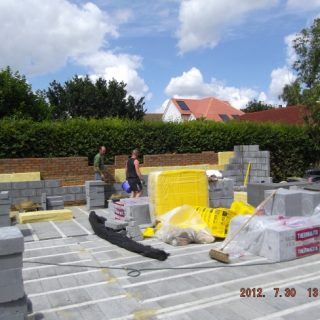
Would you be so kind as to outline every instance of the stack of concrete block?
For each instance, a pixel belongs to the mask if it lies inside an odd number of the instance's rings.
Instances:
[[[25,295],[22,274],[22,257],[24,249],[24,240],[21,231],[16,227],[4,227],[0,229],[0,320],[19,320],[27,318],[27,300]]]
[[[105,227],[110,228],[116,231],[118,231],[124,229],[128,226],[128,222],[127,221],[117,220],[109,220],[109,219],[105,221]]]
[[[320,192],[316,192],[299,189],[289,189],[279,188],[273,198],[267,203],[265,207],[265,211],[267,215],[273,215],[296,216],[309,216],[313,215],[315,209],[320,203]],[[265,190],[265,197],[268,197],[275,190]]]
[[[268,190],[272,190],[281,188],[285,188],[288,189],[294,186],[297,186],[302,187],[310,185],[310,183],[306,182],[291,182],[289,183],[248,183],[247,188],[248,199],[248,203],[256,207],[257,206],[264,200],[265,196],[265,191]]]
[[[49,196],[62,196],[64,201],[64,202],[83,201],[86,199],[85,194],[85,186],[61,186],[59,180],[50,179],[52,180],[31,181],[27,182],[16,182],[0,183],[0,191],[10,191],[10,195],[12,204],[19,204],[23,201],[30,200],[36,203],[42,203],[42,198],[41,200],[42,193],[46,193],[48,197]]]
[[[209,184],[209,204],[211,208],[229,208],[231,205],[234,199],[234,194],[233,190],[234,184],[234,180],[225,178],[223,179],[219,179],[215,181],[210,181]]]
[[[143,240],[143,236],[140,229],[138,224],[137,221],[136,221],[132,219],[128,222],[128,226],[126,227],[127,237],[128,237],[135,241],[139,241]]]
[[[249,173],[248,182],[272,182],[272,178],[270,176],[270,155],[269,151],[260,151],[258,145],[238,145],[234,147],[234,157],[230,159],[229,164],[225,168],[223,172],[224,177],[232,178],[235,182],[235,186],[243,185],[245,180],[247,169],[250,162],[251,164],[251,168]]]
[[[87,210],[96,209],[105,207],[106,198],[105,193],[105,183],[102,181],[98,181],[92,180],[94,181],[86,181],[85,183],[86,199],[87,206]]]
[[[9,193],[9,191],[0,191],[0,227],[9,226],[10,224],[10,216],[9,216],[11,204]]]
[[[151,217],[149,207],[149,197],[141,197],[139,198],[128,198],[122,199],[117,202],[115,202],[110,210],[113,214],[114,220],[123,220],[128,221],[133,220],[141,227],[145,227],[150,226],[154,224],[154,219]]]
[[[49,210],[57,210],[64,209],[64,201],[62,196],[47,196],[46,199],[46,209]]]

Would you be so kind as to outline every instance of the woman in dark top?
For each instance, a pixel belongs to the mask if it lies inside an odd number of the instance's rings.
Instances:
[[[135,197],[139,197],[141,196],[143,191],[142,188],[142,177],[139,166],[139,162],[137,158],[139,154],[138,150],[136,149],[132,151],[132,155],[131,156],[128,160],[126,164],[126,178],[130,186],[132,192],[130,197],[135,198]]]

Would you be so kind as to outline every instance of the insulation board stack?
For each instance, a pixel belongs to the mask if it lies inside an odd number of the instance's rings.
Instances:
[[[25,295],[22,274],[22,257],[24,249],[24,240],[21,231],[16,227],[2,227],[0,230],[0,320],[18,320],[27,319],[27,299]]]
[[[153,225],[154,221],[150,214],[149,205],[149,197],[141,197],[139,198],[128,198],[122,199],[114,203],[112,207],[113,208],[114,220],[134,221],[138,225],[142,227]]]
[[[46,199],[46,210],[57,210],[64,209],[64,201],[62,196],[47,196]]]
[[[209,184],[209,206],[212,208],[230,208],[231,205],[234,199],[234,194],[233,189],[234,185],[234,181],[231,179],[223,178],[225,179],[220,179],[216,181],[210,181]]]
[[[267,215],[272,215],[295,216],[309,216],[313,215],[315,209],[320,203],[320,192],[316,192],[299,189],[289,189],[279,188],[273,198],[267,203],[265,207],[265,211]],[[269,196],[275,190],[265,190],[265,198]]]
[[[86,181],[85,183],[86,199],[87,206],[87,210],[96,209],[105,207],[105,186],[106,186],[105,182],[96,180],[98,181],[92,180],[94,181]]]
[[[9,216],[11,204],[9,193],[9,191],[1,191],[0,194],[0,227],[2,227],[9,226],[10,224],[10,216]]]
[[[206,173],[204,170],[190,170],[185,169],[181,170],[174,170],[151,172],[148,179],[148,191],[150,206],[150,213],[152,217],[156,217],[160,215],[164,214],[174,208],[185,205],[208,207],[209,203],[208,192],[208,181]]]
[[[29,223],[39,222],[50,221],[60,221],[69,220],[73,218],[72,211],[68,209],[62,209],[58,210],[48,210],[42,211],[24,212],[18,213],[17,217],[18,223],[22,224]]]
[[[270,155],[269,151],[260,151],[258,145],[238,145],[234,147],[234,157],[230,159],[229,164],[225,166],[225,169],[223,173],[224,177],[232,178],[235,182],[235,186],[243,185],[246,175],[247,169],[250,162],[251,164],[251,168],[249,174],[249,178],[248,182],[272,182],[272,178],[270,176]]]

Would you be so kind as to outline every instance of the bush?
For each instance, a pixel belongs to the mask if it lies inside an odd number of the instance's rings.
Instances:
[[[301,176],[307,168],[317,161],[316,147],[313,143],[308,130],[307,126],[294,126],[275,124],[261,124],[231,121],[227,123],[221,123],[209,121],[195,121],[184,123],[143,122],[117,119],[88,120],[84,119],[74,119],[64,121],[48,122],[34,122],[30,120],[0,120],[0,158],[49,157],[88,156],[91,163],[99,144],[105,144],[108,150],[107,161],[112,164],[114,155],[129,154],[133,148],[139,148],[142,154],[180,153],[208,151],[222,151],[233,150],[233,146],[239,144],[260,144],[260,150],[269,150],[271,154],[271,168],[272,176],[277,180],[282,180],[289,176]]]

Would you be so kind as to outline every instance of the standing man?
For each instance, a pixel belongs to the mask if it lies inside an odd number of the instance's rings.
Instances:
[[[104,171],[104,156],[106,152],[106,147],[102,145],[99,147],[99,151],[94,158],[94,173],[95,171],[94,178],[96,180],[100,180],[104,181],[105,180]]]
[[[128,160],[126,166],[126,178],[130,186],[131,190],[132,191],[130,196],[131,198],[140,197],[142,194],[142,181],[143,181],[139,166],[139,162],[137,158],[138,158],[139,153],[137,149],[136,149],[132,151],[131,159],[130,157]]]

